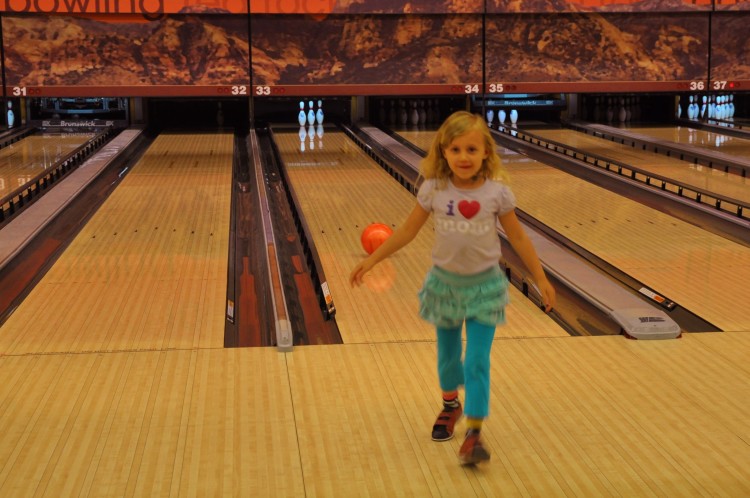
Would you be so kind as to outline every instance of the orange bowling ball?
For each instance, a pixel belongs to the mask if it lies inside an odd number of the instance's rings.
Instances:
[[[362,246],[367,253],[371,254],[384,242],[392,235],[393,231],[389,226],[381,223],[374,223],[367,226],[362,233],[361,238],[361,242]]]

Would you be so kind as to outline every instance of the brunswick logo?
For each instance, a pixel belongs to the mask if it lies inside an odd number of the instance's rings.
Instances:
[[[646,316],[642,316],[638,318],[641,323],[661,322],[665,322],[666,320],[662,317]]]

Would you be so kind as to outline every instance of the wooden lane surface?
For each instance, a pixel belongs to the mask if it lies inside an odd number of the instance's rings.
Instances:
[[[435,131],[398,130],[397,133],[426,152],[432,144],[435,135]]]
[[[0,495],[45,497],[196,496],[352,497],[367,496],[749,496],[750,490],[748,407],[750,375],[745,353],[750,347],[749,333],[707,333],[666,341],[631,341],[620,336],[499,339],[493,347],[491,413],[482,430],[493,460],[478,468],[459,467],[456,457],[461,437],[442,444],[431,441],[429,432],[437,410],[434,342],[381,343],[299,347],[292,353],[279,353],[270,348],[254,348],[0,356],[0,426]],[[463,419],[456,428],[460,435],[466,427]]]
[[[534,129],[533,134],[549,140],[563,143],[591,154],[601,156],[627,164],[682,183],[734,199],[750,202],[750,179],[748,178],[684,161],[678,159],[616,143],[569,129],[556,129],[550,130]],[[750,157],[750,141],[746,141],[745,157]]]
[[[483,434],[493,454],[490,464],[476,468],[459,467],[456,458],[460,437],[443,444],[431,441],[429,432],[438,407],[434,340],[297,347],[291,354],[268,348],[226,348],[200,346],[187,349],[40,354],[0,349],[0,428],[0,496],[78,497],[307,496],[345,497],[374,496],[750,496],[748,408],[750,373],[745,352],[750,348],[750,333],[687,334],[672,341],[630,341],[620,336],[498,338],[493,349],[491,412]],[[162,176],[189,176],[197,151],[163,163],[162,171],[141,179],[140,184],[158,182]],[[122,201],[116,205],[121,212],[133,213],[128,229],[159,220],[132,210]],[[357,155],[342,152],[352,145],[330,136],[325,148],[338,148],[352,167],[361,163]],[[123,248],[112,241],[108,253],[125,261]],[[174,147],[193,148],[198,138],[184,137]],[[158,151],[169,158],[173,143],[160,142]],[[176,175],[167,174],[178,162],[185,168]],[[363,163],[358,171],[364,178],[369,174]],[[326,202],[336,207],[334,194]],[[109,282],[126,278],[115,274]]]
[[[223,346],[233,135],[175,135],[159,135],[144,156],[86,225],[60,258],[0,329],[0,350],[7,354],[213,347]]]
[[[349,273],[355,264],[366,255],[360,244],[361,231],[370,223],[379,222],[396,226],[404,220],[415,204],[415,197],[403,188],[341,132],[325,131],[323,147],[301,152],[297,132],[277,132],[275,136],[293,186],[301,204],[303,213],[310,227],[336,307],[336,320],[345,343],[365,343],[434,340],[434,328],[419,318],[417,294],[430,263],[430,254],[433,237],[431,220],[413,242],[374,269],[361,288],[351,289],[348,282]],[[508,325],[498,328],[497,335],[511,337],[565,335],[564,331],[519,293],[513,290],[511,295],[512,303],[508,311]]]
[[[591,252],[722,329],[727,331],[750,330],[750,315],[746,311],[750,296],[750,248],[737,244],[687,223],[623,197],[521,155],[500,149],[504,162],[511,174],[511,184],[520,208]],[[432,136],[433,132],[419,132],[426,136]]]
[[[29,136],[17,142],[0,149],[0,197],[7,195],[16,189],[21,187],[65,155],[84,143],[92,137],[92,133],[82,134],[37,134]]]
[[[92,497],[245,496],[304,496],[285,358],[271,348],[229,349],[206,349],[96,354],[26,355],[0,357],[0,367],[6,380],[0,385],[0,417],[5,433],[0,442],[0,496]]]
[[[716,151],[746,159],[750,156],[750,140],[704,130],[699,130],[688,127],[676,126],[634,126],[627,129],[636,133],[650,136],[659,139],[697,147],[711,151]]]

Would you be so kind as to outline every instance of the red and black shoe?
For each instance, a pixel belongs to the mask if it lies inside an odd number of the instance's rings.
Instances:
[[[467,433],[464,441],[459,451],[459,459],[462,465],[471,465],[490,460],[490,454],[484,447],[480,439],[480,431],[470,429]]]
[[[445,406],[437,418],[432,430],[432,441],[446,441],[452,439],[454,435],[454,428],[456,423],[460,418],[463,412],[461,404],[459,402],[456,407]]]

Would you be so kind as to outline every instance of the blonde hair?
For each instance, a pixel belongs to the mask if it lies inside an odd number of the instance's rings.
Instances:
[[[487,179],[508,183],[509,177],[496,150],[497,146],[484,120],[478,115],[465,111],[457,111],[448,117],[439,128],[427,155],[421,162],[421,175],[426,179],[437,179],[442,186],[451,177],[452,173],[443,152],[453,141],[457,137],[472,131],[478,131],[483,135],[485,148],[489,156],[485,158],[477,176]]]

